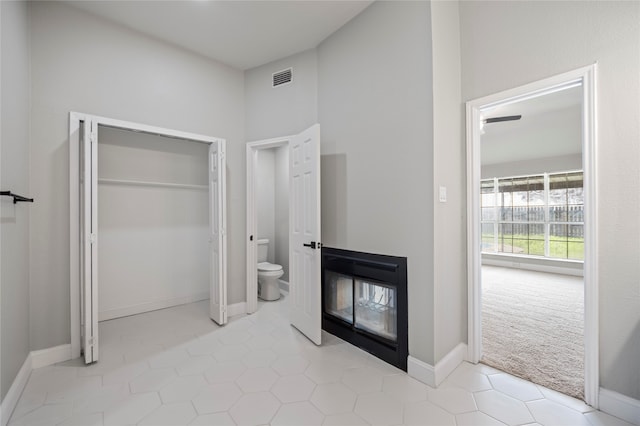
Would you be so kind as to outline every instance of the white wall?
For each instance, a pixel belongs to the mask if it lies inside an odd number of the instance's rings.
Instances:
[[[200,143],[101,127],[98,133],[98,178],[148,182],[157,182],[202,185],[205,189],[176,188],[98,183],[98,248],[99,316],[101,320],[209,298],[208,190],[208,145]]]
[[[229,304],[245,301],[245,243],[243,237],[245,233],[244,96],[243,72],[100,19],[60,3],[50,2],[36,2],[31,5],[32,40],[31,183],[32,194],[37,200],[37,208],[31,210],[31,264],[30,323],[31,349],[37,350],[70,342],[69,297],[69,167],[68,118],[69,110],[83,112],[223,138],[227,139],[228,249]]]
[[[0,2],[0,40],[1,44],[0,97],[0,175],[1,189],[30,197],[31,192],[29,174],[29,129],[30,87],[30,47],[28,2]],[[33,209],[41,208],[36,197],[36,204],[26,203],[13,204],[10,197],[1,197],[0,204],[0,275],[1,321],[0,388],[0,400],[4,398],[16,375],[29,353],[29,217]]]
[[[258,239],[266,238],[269,239],[269,249],[267,259],[268,262],[275,263],[275,249],[276,245],[275,234],[275,154],[273,149],[267,149],[258,151],[256,199],[257,227]]]
[[[245,71],[245,130],[248,141],[252,141],[296,134],[318,122],[317,75],[317,53],[315,48],[250,70]],[[276,263],[283,266],[284,273],[281,279],[288,282],[289,259],[288,254],[289,250],[288,171],[288,147],[276,149],[275,164],[275,234],[270,251]],[[272,73],[293,67],[293,78],[291,83],[272,88]]]
[[[289,278],[289,146],[283,146],[275,149],[275,217],[275,263],[279,264],[283,267],[284,275],[279,279],[288,282]]]
[[[246,135],[247,141],[252,141],[290,135],[299,133],[317,122],[317,54],[315,48],[250,70],[245,71],[245,107]],[[272,73],[293,67],[293,78],[291,83],[272,88]]]
[[[431,142],[434,137],[432,126],[431,23],[429,3],[423,2],[376,2],[316,48],[246,72],[246,131],[249,141],[295,133],[316,121],[321,124],[322,222],[323,245],[408,257],[410,354],[428,363],[434,364],[434,323],[433,216],[434,159]],[[444,297],[458,304],[447,312],[456,320],[444,334],[454,329],[453,335],[444,339],[442,347],[462,341],[466,328],[462,288],[464,261],[461,205],[459,200],[447,205],[458,218],[448,225],[457,237],[449,261],[458,266],[457,272],[440,274]],[[461,176],[456,175],[462,166],[461,151],[459,78],[448,77],[458,91],[449,96],[447,88],[440,98],[453,109],[454,115],[441,132],[443,136],[441,151],[459,160],[458,168],[437,174],[454,188],[453,198],[462,196]],[[270,88],[271,73],[293,65],[294,79],[287,92]],[[444,314],[442,320],[448,322],[451,318]],[[450,17],[457,22],[457,14]]]
[[[579,170],[583,168],[581,154],[573,154],[558,157],[535,159],[505,163],[482,165],[481,170],[481,178],[484,179],[496,177],[508,177],[530,175],[542,173],[549,173]]]
[[[425,2],[376,2],[318,46],[318,108],[322,142],[322,237],[324,246],[408,257],[409,327],[409,353],[430,365],[434,362],[433,235],[433,129],[430,6]]]
[[[600,289],[600,364],[601,386],[635,399],[640,399],[640,288],[637,283],[640,272],[640,182],[638,163],[640,156],[640,79],[640,2],[498,2],[461,2],[462,100],[467,101],[597,62],[598,66],[597,98],[598,120],[597,176],[599,244],[597,257]]]
[[[447,188],[447,202],[434,201],[433,213],[434,321],[434,365],[467,338],[467,315],[466,232],[465,152],[462,135],[463,119],[460,88],[461,69],[458,2],[431,1],[433,88],[433,193],[438,194],[440,186]]]

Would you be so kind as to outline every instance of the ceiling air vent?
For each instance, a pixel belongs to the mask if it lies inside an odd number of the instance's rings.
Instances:
[[[273,74],[272,85],[274,88],[282,85],[290,83],[292,80],[292,68],[289,68],[284,70],[277,72]]]

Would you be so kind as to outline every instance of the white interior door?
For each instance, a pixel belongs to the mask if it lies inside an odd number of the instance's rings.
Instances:
[[[291,139],[290,148],[290,271],[291,323],[317,345],[321,345],[321,292],[320,193],[320,126],[316,124]]]
[[[85,363],[89,364],[98,360],[99,353],[98,340],[98,308],[97,240],[97,124],[91,120],[86,120],[83,125],[80,144],[81,176],[80,208],[81,234],[80,242],[81,248],[81,270],[80,274],[81,300],[81,347],[83,351]]]
[[[226,165],[224,140],[218,140],[210,145],[209,152],[209,198],[210,244],[210,318],[220,325],[227,323],[227,289],[226,234],[226,189],[225,175]]]

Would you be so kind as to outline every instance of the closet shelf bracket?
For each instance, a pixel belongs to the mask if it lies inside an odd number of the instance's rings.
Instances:
[[[13,204],[15,204],[19,202],[33,202],[34,200],[33,198],[29,198],[15,194],[10,191],[0,191],[0,195],[3,196],[8,196],[13,197]]]

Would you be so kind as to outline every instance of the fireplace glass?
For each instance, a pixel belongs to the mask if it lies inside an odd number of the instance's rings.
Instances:
[[[325,295],[325,311],[353,325],[353,281],[352,277],[341,274],[331,271],[327,271],[325,279],[327,284]]]
[[[393,342],[397,341],[396,289],[383,283],[373,281],[369,280],[355,279],[355,289],[356,295],[355,312],[355,327],[380,336]]]

